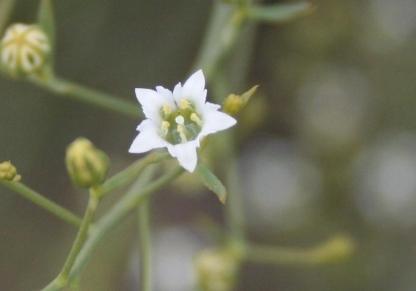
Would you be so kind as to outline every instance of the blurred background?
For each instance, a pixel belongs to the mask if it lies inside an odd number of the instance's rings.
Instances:
[[[238,132],[239,164],[249,234],[251,241],[291,246],[312,246],[337,232],[352,234],[357,244],[357,252],[351,259],[338,264],[310,267],[245,264],[237,291],[310,290],[390,290],[411,291],[416,289],[416,210],[416,2],[412,0],[391,0],[344,1],[322,0],[315,2],[317,8],[314,14],[284,25],[258,25],[248,40],[251,46],[245,80],[231,84],[235,93],[259,83],[261,89],[242,116]],[[169,88],[186,78],[201,45],[213,3],[209,0],[143,1],[73,0],[55,2],[57,23],[57,71],[64,77],[134,101],[133,88],[162,84]],[[113,174],[136,159],[127,152],[138,122],[90,106],[59,98],[30,84],[3,79],[0,83],[0,160],[12,160],[28,185],[77,213],[83,213],[87,197],[82,191],[73,189],[65,170],[64,155],[66,146],[78,136],[86,136],[111,156]],[[22,291],[39,289],[55,275],[63,263],[75,234],[74,229],[5,189],[0,188],[0,290]],[[185,178],[171,189],[154,196],[152,214],[154,250],[154,284],[157,291],[192,291],[195,281],[192,259],[195,253],[213,243],[197,221],[208,215],[221,224],[223,220],[222,208],[215,196]],[[82,290],[137,290],[138,274],[138,259],[134,217],[130,217],[102,242],[82,278]],[[33,23],[39,1],[18,1],[10,22]],[[104,202],[103,210],[112,204],[114,198]]]

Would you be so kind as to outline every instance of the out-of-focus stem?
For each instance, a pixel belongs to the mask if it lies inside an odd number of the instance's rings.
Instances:
[[[52,214],[66,222],[74,226],[79,227],[81,224],[81,218],[76,215],[75,214],[59,205],[33,190],[27,186],[19,182],[0,181],[0,183],[11,190],[16,193]]]
[[[150,202],[147,198],[138,208],[138,229],[139,241],[141,274],[140,275],[140,290],[145,291],[152,291],[151,282],[151,270],[152,266],[151,255],[151,242],[150,219]]]
[[[35,76],[28,79],[30,82],[50,91],[60,96],[64,96],[72,99],[97,106],[107,110],[116,112],[132,118],[140,118],[140,112],[137,106],[133,102],[126,101],[103,92],[80,85],[73,82],[56,77],[52,74],[48,74],[47,76]]]
[[[350,237],[342,235],[335,235],[335,236],[324,242],[316,246],[308,248],[297,248],[273,246],[250,245],[246,247],[245,259],[253,262],[275,264],[285,264],[302,265],[309,264],[311,265],[335,262],[348,258],[354,251],[354,243]]]
[[[207,78],[211,79],[215,73],[221,60],[226,56],[235,43],[241,29],[242,23],[244,18],[244,14],[242,10],[237,9],[233,6],[223,3],[220,1],[215,1],[207,32],[201,47],[201,49],[194,65],[194,69],[198,69],[202,68]]]

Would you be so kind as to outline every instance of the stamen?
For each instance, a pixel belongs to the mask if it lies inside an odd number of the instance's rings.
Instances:
[[[183,98],[183,99],[180,100],[179,104],[179,108],[183,110],[190,108],[191,108],[191,104],[189,100]]]
[[[167,121],[163,121],[161,125],[161,128],[163,136],[166,136],[168,134],[170,126],[170,123]]]
[[[183,143],[187,142],[186,131],[186,129],[184,125],[180,124],[178,124],[177,129],[178,132],[180,136],[181,142]]]
[[[198,125],[202,127],[202,121],[199,116],[195,113],[193,113],[190,115],[190,119]]]
[[[162,107],[162,111],[165,117],[169,116],[172,112],[172,107],[168,104],[164,104]]]

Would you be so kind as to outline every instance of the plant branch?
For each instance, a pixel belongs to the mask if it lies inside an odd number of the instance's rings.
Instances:
[[[141,114],[137,106],[133,103],[93,89],[85,87],[75,83],[57,77],[52,74],[47,74],[47,76],[34,76],[28,79],[32,83],[40,87],[50,91],[60,96],[66,97],[103,108],[107,110],[116,112],[132,118],[139,118]]]
[[[139,181],[133,185],[123,198],[99,220],[91,231],[90,236],[81,251],[70,274],[70,279],[75,278],[82,270],[85,265],[89,260],[91,256],[101,239],[106,235],[130,213],[136,209],[150,194],[159,190],[174,180],[183,173],[183,168],[177,167],[148,185],[143,186],[143,182]],[[145,171],[142,176],[149,178],[149,171]]]
[[[16,193],[52,214],[66,222],[74,226],[79,227],[81,224],[81,219],[75,214],[59,205],[40,194],[36,192],[27,186],[19,182],[0,181],[0,183],[9,189]]]
[[[107,180],[102,186],[100,190],[102,195],[111,192],[132,182],[150,165],[162,161],[170,156],[164,151],[162,152],[155,152],[147,155],[143,158],[138,160],[122,171]]]
[[[87,238],[90,226],[93,220],[99,201],[99,193],[93,188],[90,189],[89,199],[86,211],[81,225],[79,229],[78,233],[63,267],[61,271],[57,277],[47,286],[42,291],[52,291],[59,290],[66,286],[68,282],[69,273],[79,253]]]

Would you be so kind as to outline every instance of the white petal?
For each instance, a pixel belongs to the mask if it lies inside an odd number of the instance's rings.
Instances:
[[[194,102],[196,104],[195,105],[199,106],[205,103],[207,93],[205,89],[205,78],[203,74],[202,70],[199,70],[196,72],[187,79],[182,88],[182,96],[179,96],[179,98],[185,98],[190,100]],[[177,100],[176,97],[175,100]]]
[[[167,146],[167,142],[158,135],[158,131],[156,126],[152,120],[146,119],[140,124],[137,128],[140,132],[131,145],[129,151],[131,153],[143,153],[153,149],[165,147]]]
[[[195,141],[191,141],[186,143],[174,145],[169,144],[168,146],[168,150],[170,154],[178,160],[179,164],[189,172],[193,172],[195,170],[197,163],[197,144]]]
[[[160,121],[160,110],[162,106],[166,103],[173,106],[172,100],[164,98],[164,96],[153,90],[148,89],[136,88],[135,90],[136,96],[140,104],[142,105],[143,111],[146,117],[155,121]]]
[[[201,131],[200,136],[201,137],[220,131],[227,129],[235,125],[237,121],[232,117],[222,112],[216,110],[208,109],[203,112],[203,117],[204,121],[203,127]]]
[[[169,100],[169,102],[173,102],[173,97],[172,92],[168,89],[167,89],[162,86],[157,86],[156,89],[157,93],[164,97],[167,100]]]
[[[205,78],[203,74],[202,70],[198,70],[198,71],[191,75],[186,81],[183,86],[186,90],[201,91],[205,89]]]

